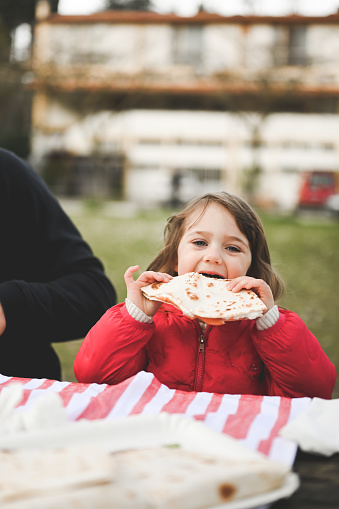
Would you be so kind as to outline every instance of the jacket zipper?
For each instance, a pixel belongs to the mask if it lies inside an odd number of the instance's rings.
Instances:
[[[205,345],[207,338],[207,331],[209,327],[205,330],[206,335],[203,334],[201,330],[199,325],[196,326],[199,327],[198,340],[198,351],[197,366],[194,385],[194,391],[199,392],[202,390],[202,386],[204,369]]]

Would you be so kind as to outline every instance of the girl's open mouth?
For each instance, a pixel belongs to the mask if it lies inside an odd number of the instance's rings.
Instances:
[[[215,274],[202,273],[200,274],[206,277],[221,279],[224,279],[221,275]]]

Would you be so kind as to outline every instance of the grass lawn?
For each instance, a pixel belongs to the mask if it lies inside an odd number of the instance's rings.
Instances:
[[[266,232],[273,265],[286,282],[287,292],[278,304],[297,312],[317,338],[339,372],[339,270],[339,251],[338,247],[339,231],[339,222],[318,216],[300,217],[288,217],[264,214],[260,214]],[[71,207],[65,203],[64,207],[96,254],[103,262],[108,276],[114,284],[121,302],[126,296],[123,274],[128,266],[139,264],[141,271],[145,270],[150,261],[154,258],[162,246],[162,232],[171,211],[165,210],[137,212],[130,211],[123,208],[123,213],[120,217],[119,205],[98,207],[80,204],[76,207]],[[54,345],[61,359],[64,380],[75,381],[73,370],[73,361],[81,342],[80,340]],[[339,380],[336,386],[334,397],[339,397]]]

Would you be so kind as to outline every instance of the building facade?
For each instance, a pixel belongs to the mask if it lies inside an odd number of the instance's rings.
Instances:
[[[178,190],[182,202],[205,191],[226,190],[244,195],[259,204],[289,210],[296,206],[303,173],[313,171],[339,171],[339,13],[324,17],[273,17],[243,16],[225,17],[205,12],[189,18],[145,12],[109,11],[86,16],[62,16],[49,14],[44,1],[37,5],[37,20],[34,33],[33,67],[32,158],[46,174],[57,192],[84,195],[94,193],[116,196],[146,204],[168,202]]]

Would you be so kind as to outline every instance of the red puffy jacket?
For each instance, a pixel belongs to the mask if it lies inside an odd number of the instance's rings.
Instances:
[[[163,305],[154,317],[154,323],[148,324],[138,322],[130,316],[124,304],[120,304],[109,309],[89,332],[84,340],[75,360],[74,371],[79,382],[117,384],[143,370],[152,372],[159,381],[170,388],[183,390],[235,394],[260,394],[293,397],[312,397],[331,398],[336,378],[336,371],[314,336],[297,314],[285,310],[279,310],[279,318],[275,325],[263,331],[258,331],[253,320],[229,322],[221,326],[208,326],[204,335],[197,320],[189,319],[173,306]]]

